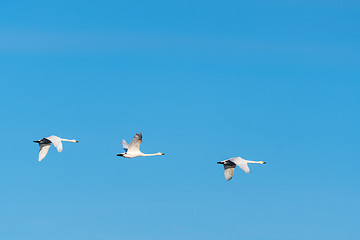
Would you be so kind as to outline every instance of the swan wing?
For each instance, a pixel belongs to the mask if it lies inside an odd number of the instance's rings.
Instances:
[[[39,153],[39,160],[37,161],[41,162],[45,157],[46,156],[51,145],[52,144],[39,144],[40,148]]]
[[[234,163],[242,169],[245,173],[249,173],[250,171],[250,170],[247,164],[247,161],[239,157],[234,157],[236,158],[232,158],[228,160]]]
[[[142,134],[140,133],[141,134],[136,134],[133,139],[129,145],[127,153],[128,152],[140,152],[140,145],[142,141]]]
[[[225,163],[224,166],[224,175],[226,180],[229,181],[231,179],[232,179],[236,165],[234,163],[230,162],[229,163]]]
[[[55,147],[57,148],[58,152],[62,152],[63,150],[61,138],[60,138],[56,136],[52,135],[52,136],[45,138],[52,142]]]
[[[121,143],[123,147],[123,148],[125,151],[126,153],[129,147],[129,144],[123,139]]]

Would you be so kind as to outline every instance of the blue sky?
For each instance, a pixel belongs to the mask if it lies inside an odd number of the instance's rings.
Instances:
[[[359,4],[355,1],[180,1],[103,1],[99,2],[77,1],[6,1],[0,3],[0,102],[1,154],[0,185],[1,193],[0,238],[9,240],[36,239],[102,240],[125,239],[247,239],[251,240],[268,239],[359,239],[358,223],[360,195],[359,188],[359,120],[360,62]],[[223,170],[216,162],[234,156],[241,156],[246,159],[267,161],[267,165],[252,165],[248,176],[237,167],[233,180],[224,181]],[[115,157],[122,151],[120,142],[124,138],[128,141],[140,130],[143,134],[142,150],[146,153],[165,152],[165,156],[130,159]],[[37,162],[38,146],[33,141],[53,134],[66,138],[79,140],[79,144],[64,143],[64,151],[59,153],[52,147],[43,162]]]

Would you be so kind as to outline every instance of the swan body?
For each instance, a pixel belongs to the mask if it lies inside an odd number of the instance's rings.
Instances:
[[[52,143],[57,149],[59,153],[63,151],[62,141],[72,142],[77,143],[78,141],[74,139],[72,140],[67,139],[63,139],[59,137],[52,135],[52,136],[44,138],[40,140],[32,141],[38,143],[40,147],[39,154],[39,158],[38,160],[39,162],[43,160],[47,154],[49,149]]]
[[[226,180],[228,181],[231,179],[232,179],[236,165],[240,167],[245,173],[249,173],[250,171],[250,170],[247,164],[249,163],[266,164],[266,162],[262,161],[252,161],[246,160],[240,157],[236,157],[221,161],[216,163],[221,164],[225,165],[224,166],[224,175]]]
[[[141,156],[143,157],[146,156],[151,156],[164,155],[164,153],[158,152],[159,153],[149,154],[145,154],[140,151],[140,145],[142,142],[142,134],[140,133],[141,134],[136,134],[130,144],[129,144],[124,140],[121,141],[122,145],[125,152],[123,153],[117,154],[117,156],[120,156],[126,158],[133,158]]]

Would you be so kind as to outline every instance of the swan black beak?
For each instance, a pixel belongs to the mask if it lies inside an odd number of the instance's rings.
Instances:
[[[223,162],[217,162],[217,164],[223,164]]]
[[[41,141],[37,140],[35,141],[32,142],[38,143]]]

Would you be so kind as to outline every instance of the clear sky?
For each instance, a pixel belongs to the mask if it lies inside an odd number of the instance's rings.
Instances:
[[[132,1],[37,1],[17,1],[3,0],[0,4],[0,104],[1,156],[0,179],[0,238],[8,240],[50,239],[55,240],[112,240],[125,239],[134,240],[245,239],[250,240],[359,239],[360,193],[359,109],[360,73],[360,6],[358,1],[155,1],[138,0]],[[225,181],[222,167],[215,162],[239,155],[246,159],[267,161],[266,165],[250,165],[251,173],[247,175],[237,167],[232,181]],[[165,152],[165,156],[129,159],[117,157],[122,151],[121,140],[131,141],[134,134],[141,131],[143,135],[142,151],[146,153]],[[79,140],[79,144],[64,143],[64,152],[58,153],[53,146],[42,163],[38,162],[38,145],[31,141],[52,135]]]

